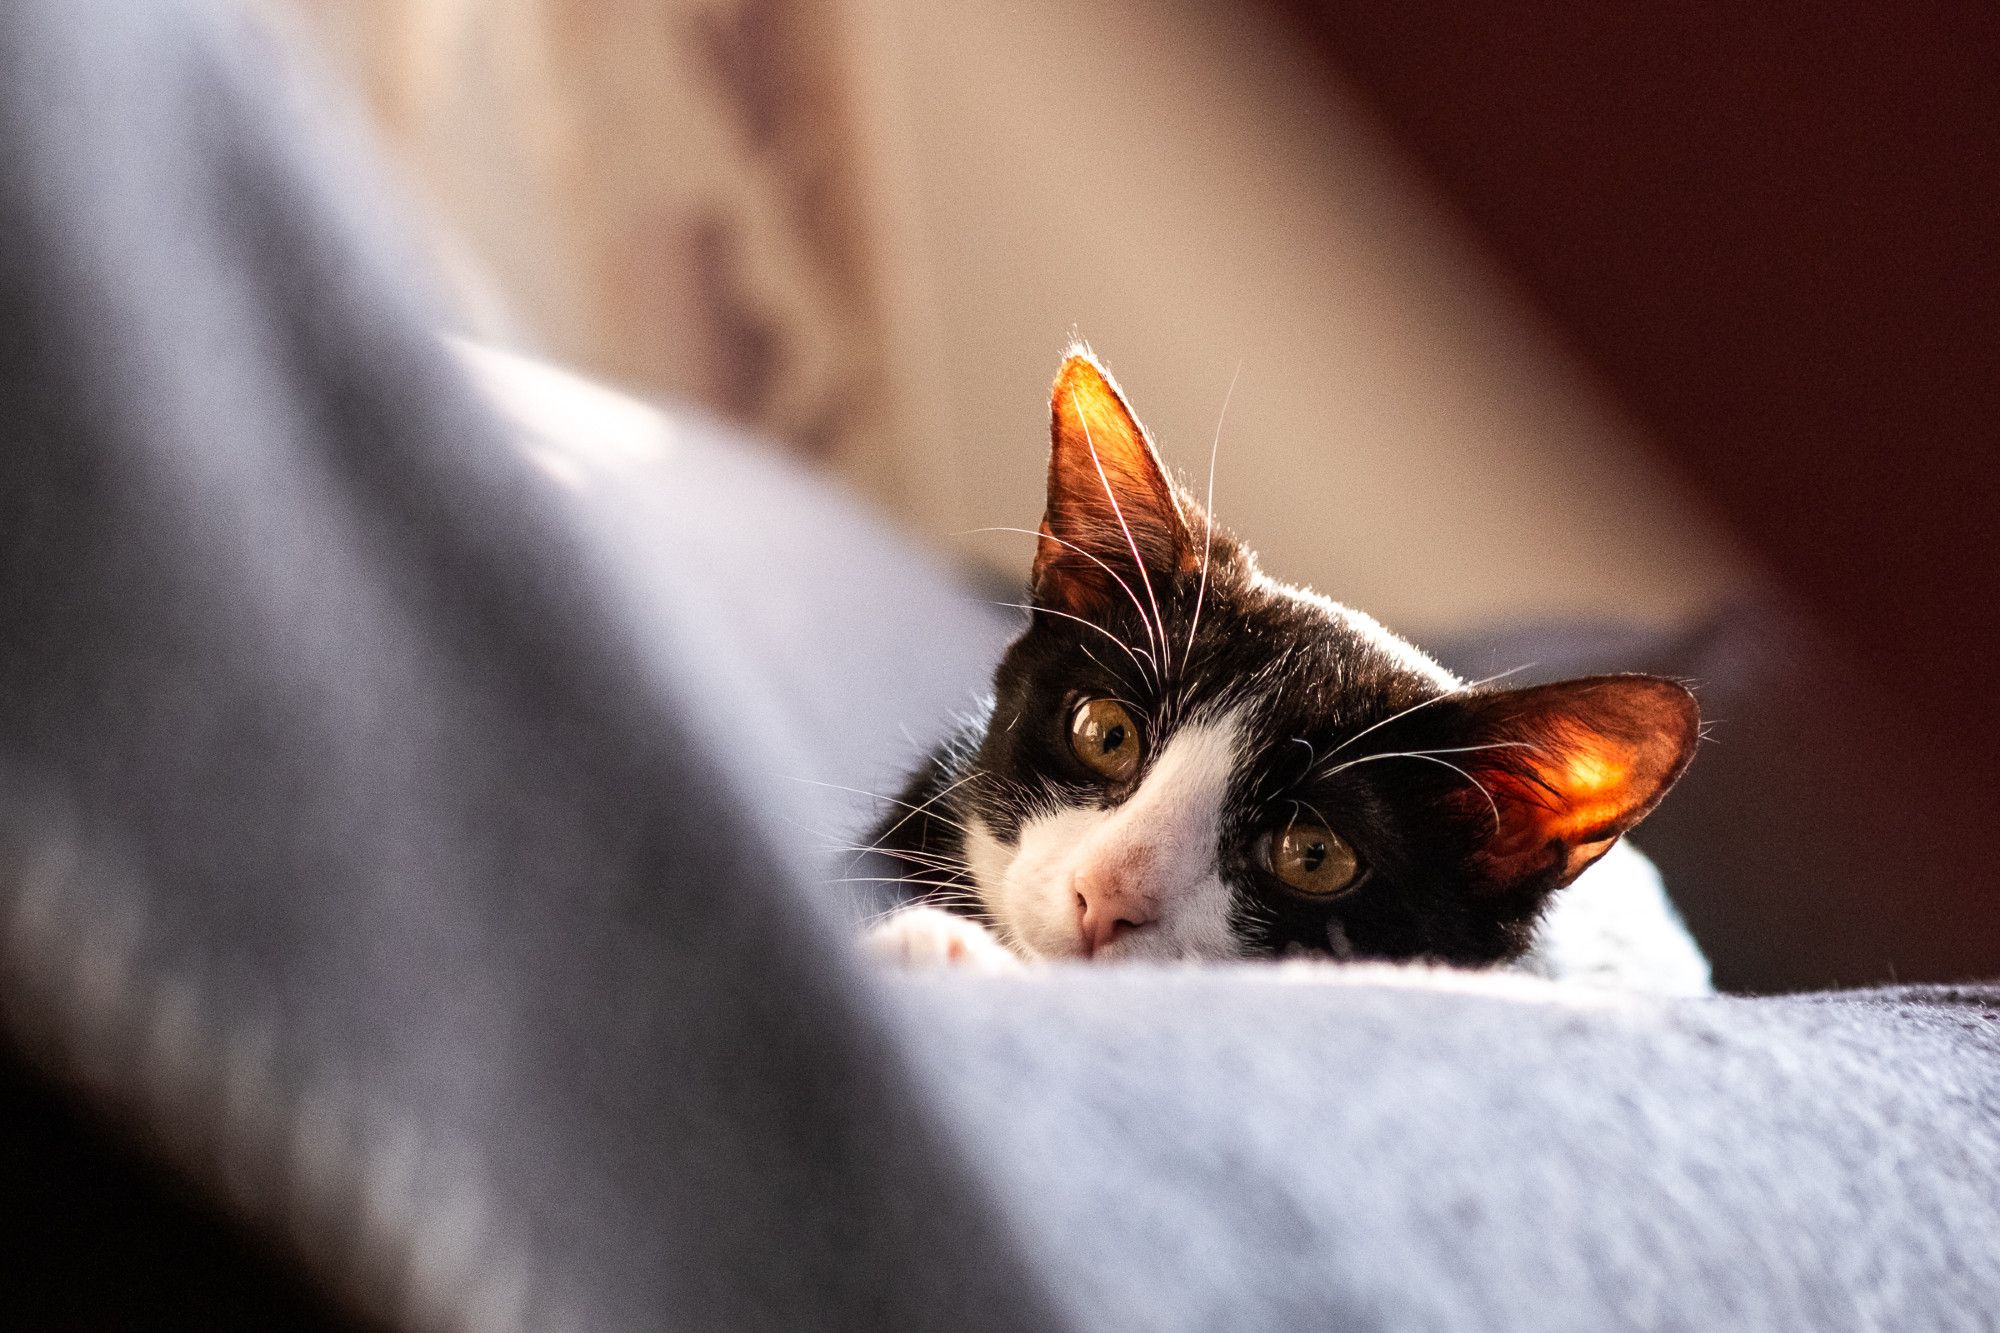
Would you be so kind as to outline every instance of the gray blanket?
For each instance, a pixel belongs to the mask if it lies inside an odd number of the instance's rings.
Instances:
[[[568,455],[497,416],[443,340],[366,157],[294,103],[271,55],[205,11],[165,0],[15,0],[0,23],[0,1033],[75,1102],[357,1316],[438,1328],[1993,1328],[2000,1289],[2000,991],[1934,989],[1764,1000],[1638,1000],[1514,979],[1291,967],[1059,970],[1014,980],[889,979],[861,971],[805,829],[836,832],[853,812],[836,786],[879,787],[898,760],[897,722],[934,720],[975,681],[1006,626],[856,509],[708,424],[629,417],[594,450]]]

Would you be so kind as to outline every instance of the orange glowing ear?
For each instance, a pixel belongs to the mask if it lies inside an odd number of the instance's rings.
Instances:
[[[1675,682],[1647,675],[1604,676],[1475,697],[1469,703],[1478,723],[1475,747],[1453,756],[1478,786],[1464,786],[1458,794],[1467,817],[1476,821],[1484,839],[1473,858],[1476,878],[1487,891],[1552,890],[1571,881],[1652,810],[1691,761],[1698,737],[1698,710],[1691,692]]]
[[[1032,588],[1037,602],[1084,616],[1125,595],[1121,581],[1144,602],[1142,580],[1166,578],[1198,567],[1199,559],[1188,518],[1191,507],[1180,498],[1145,433],[1109,375],[1088,350],[1078,347],[1065,357],[1051,396],[1052,436],[1047,503],[1033,569]]]

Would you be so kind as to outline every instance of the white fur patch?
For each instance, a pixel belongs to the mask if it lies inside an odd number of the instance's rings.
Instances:
[[[864,949],[876,962],[910,971],[946,968],[983,972],[1005,972],[1019,967],[1021,962],[980,923],[935,907],[917,906],[897,911],[871,929],[863,939]]]
[[[1142,864],[1151,920],[1123,934],[1095,954],[1098,959],[1235,958],[1242,952],[1229,923],[1231,891],[1219,874],[1218,854],[1225,797],[1240,762],[1241,714],[1234,711],[1177,730],[1129,799],[1113,809],[1067,808],[1025,821],[1017,843],[1009,847],[976,817],[968,822],[967,859],[974,881],[1004,940],[1028,956],[1077,957],[1085,953],[1073,880],[1097,867]]]
[[[1621,841],[1569,886],[1558,891],[1539,928],[1532,949],[1514,965],[1517,969],[1553,979],[1655,994],[1700,995],[1713,993],[1709,964],[1671,904],[1656,868],[1628,842]]]

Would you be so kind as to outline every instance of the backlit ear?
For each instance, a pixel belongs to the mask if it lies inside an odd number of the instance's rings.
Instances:
[[[1180,498],[1142,428],[1108,374],[1087,350],[1077,349],[1066,357],[1053,386],[1051,402],[1052,436],[1047,503],[1031,580],[1035,601],[1081,616],[1102,609],[1109,599],[1126,597],[1120,581],[1143,600],[1142,579],[1158,579],[1196,568],[1199,561],[1188,518],[1191,508]]]
[[[1477,785],[1460,788],[1465,814],[1482,832],[1472,863],[1478,888],[1490,893],[1547,892],[1570,882],[1656,806],[1691,760],[1698,738],[1699,712],[1691,692],[1675,682],[1651,676],[1625,675],[1592,678],[1472,697],[1466,705],[1475,722],[1471,749],[1450,756]]]

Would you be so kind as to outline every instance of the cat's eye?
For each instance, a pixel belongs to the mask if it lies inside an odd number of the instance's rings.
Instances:
[[[1123,705],[1107,697],[1084,700],[1076,708],[1071,718],[1070,742],[1075,755],[1091,770],[1110,781],[1126,781],[1136,772],[1140,759],[1139,730],[1131,715]]]
[[[1268,835],[1263,856],[1271,873],[1293,891],[1316,898],[1327,898],[1343,892],[1356,881],[1361,867],[1357,856],[1345,840],[1324,825],[1296,821]]]

